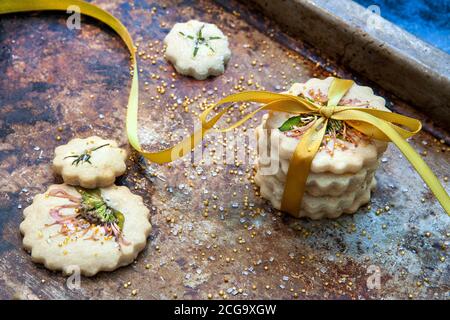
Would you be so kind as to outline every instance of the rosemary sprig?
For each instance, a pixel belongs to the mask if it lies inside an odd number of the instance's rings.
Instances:
[[[69,158],[75,158],[72,163],[72,165],[78,166],[78,164],[86,162],[90,164],[92,164],[90,160],[91,158],[91,154],[92,152],[109,145],[109,143],[94,148],[88,149],[85,150],[84,153],[77,155],[72,155],[64,157],[64,159]]]
[[[187,35],[184,33],[180,31],[179,34],[192,40],[196,39],[191,35]]]
[[[343,124],[342,121],[333,119],[329,119],[328,123],[327,124],[326,133],[336,133],[340,132],[343,128]]]
[[[194,44],[193,57],[196,57],[200,48],[201,45],[203,45],[213,52],[215,52],[215,51],[211,46],[209,42],[209,41],[222,39],[221,37],[217,36],[211,36],[207,38],[203,36],[203,28],[206,26],[203,24],[199,29],[196,35],[195,36],[191,35],[185,33],[180,31],[179,34],[184,37],[190,39],[194,41]]]
[[[199,45],[200,41],[203,41],[202,31],[204,27],[204,25],[202,25],[199,29],[198,34],[197,32],[197,37],[195,41],[193,56],[195,57],[197,54],[199,49]]]

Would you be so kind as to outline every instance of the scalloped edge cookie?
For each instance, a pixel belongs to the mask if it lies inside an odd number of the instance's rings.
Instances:
[[[330,156],[326,150],[319,150],[313,160],[311,166],[311,172],[318,173],[327,172],[331,172],[335,174],[355,173],[368,166],[375,164],[377,160],[384,152],[387,148],[387,142],[375,140],[370,140],[370,142],[356,146],[348,142],[341,142],[347,146],[347,150],[335,149],[333,156]],[[262,135],[260,137],[268,142],[272,140],[279,140],[279,150],[280,160],[286,160],[288,165],[294,151],[299,141],[298,139],[289,137],[278,131],[278,127],[292,115],[285,113],[278,113],[275,115],[269,115],[267,120],[263,119],[262,127],[267,134],[266,136]],[[271,126],[267,124],[269,120],[273,120]],[[284,171],[287,172],[287,167],[285,165]],[[271,127],[273,125],[276,127]]]
[[[373,175],[379,165],[379,160],[375,158],[375,161],[369,160],[360,171],[340,174],[329,172],[310,172],[307,181],[307,185],[306,192],[315,196],[329,195],[336,196],[348,191],[352,191],[358,187],[369,175]],[[255,162],[256,168],[259,172],[261,168],[271,168],[270,161],[274,161],[267,155],[262,156],[259,150],[267,145],[267,135],[260,125],[256,129],[258,156]],[[286,181],[286,177],[289,166],[289,161],[285,159],[279,159],[278,166],[275,172],[269,172],[268,176],[273,175],[280,181],[284,183]],[[264,160],[268,160],[267,164]]]
[[[183,75],[191,76],[198,80],[203,80],[211,76],[217,76],[224,73],[226,65],[231,57],[231,53],[227,36],[214,24],[206,23],[195,20],[191,20],[185,23],[176,23],[164,39],[164,43],[166,46],[165,56],[174,66],[177,72]],[[200,44],[195,50],[195,40],[201,27],[202,29],[202,37],[206,39],[210,37],[218,37],[221,39],[212,39],[207,42],[208,45]]]
[[[117,142],[113,140],[106,140],[96,136],[92,136],[84,139],[77,138],[70,140],[67,144],[59,146],[55,149],[55,156],[53,160],[53,168],[56,173],[61,175],[65,183],[76,186],[78,185],[87,188],[91,188],[106,187],[112,185],[117,177],[123,174],[126,170],[126,163],[127,153],[125,149],[119,148]],[[73,162],[77,160],[76,156],[84,154],[86,150],[91,150],[104,145],[108,144],[107,146],[91,151],[89,161],[82,161],[75,163]]]
[[[314,220],[324,218],[336,218],[345,213],[349,214],[354,213],[363,205],[369,202],[370,200],[371,191],[376,188],[376,180],[373,176],[371,179],[360,186],[359,190],[356,190],[337,197],[327,196],[316,197],[305,193],[303,199],[298,217],[307,217]],[[257,172],[255,178],[255,183],[260,186],[260,190],[261,196],[271,202],[272,206],[278,210],[281,210],[281,201],[284,189],[284,183],[280,183],[275,177],[271,176],[262,178]]]
[[[372,168],[363,169],[355,174],[347,174],[337,175],[330,173],[310,173],[307,180],[305,192],[312,196],[318,197],[323,196],[331,196],[336,197],[344,194],[345,193],[354,191],[360,187],[365,182],[372,179],[376,170],[375,166]],[[280,183],[285,184],[286,176],[280,169],[279,173],[271,176],[276,178]],[[259,172],[260,178],[265,177],[261,173],[259,163],[255,164],[255,169]]]
[[[23,247],[31,253],[32,261],[43,264],[47,268],[51,270],[60,270],[67,275],[73,273],[73,266],[78,266],[81,273],[86,276],[92,276],[101,271],[112,271],[122,266],[130,264],[145,247],[152,228],[149,219],[149,209],[144,205],[142,197],[132,194],[127,187],[114,185],[109,187],[100,189],[102,196],[111,207],[122,212],[125,217],[122,234],[129,244],[119,245],[114,239],[90,240],[82,236],[73,236],[69,239],[64,235],[57,232],[61,229],[59,225],[44,226],[47,224],[51,224],[55,221],[49,213],[51,207],[67,204],[69,200],[47,195],[52,189],[62,189],[73,196],[80,196],[74,187],[64,184],[59,185],[51,185],[44,194],[39,194],[35,196],[31,205],[23,210],[24,220],[20,225],[20,230],[23,236]],[[73,213],[75,209],[63,209],[64,215]]]
[[[332,158],[326,151],[322,150],[317,153],[311,165],[311,172],[319,173],[322,172],[332,172],[338,174],[350,172],[356,172],[376,161],[387,148],[387,142],[375,140],[371,140],[369,144],[355,147],[349,143],[345,142],[348,149],[344,150],[336,149]],[[302,94],[311,99],[318,96],[321,97],[323,102],[327,102],[327,93],[333,79],[333,77],[329,77],[323,80],[315,78],[310,79],[305,83],[294,83],[289,90],[283,93],[294,95],[298,95]],[[376,95],[370,87],[357,85],[356,82],[341,100],[342,102],[354,101],[367,102],[372,107],[381,110],[391,112],[385,106],[385,99]],[[270,130],[269,133],[275,135],[275,139],[279,137],[280,153],[280,157],[289,161],[298,143],[298,139],[287,136],[277,130]],[[293,116],[292,114],[280,112],[273,112],[269,111],[262,119],[262,129],[277,129],[289,118]]]

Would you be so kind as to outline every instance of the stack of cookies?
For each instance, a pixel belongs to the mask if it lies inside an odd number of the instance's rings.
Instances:
[[[321,147],[312,162],[300,211],[296,217],[308,217],[312,219],[329,218],[335,218],[344,213],[355,213],[360,206],[370,201],[371,191],[376,187],[375,172],[379,164],[379,159],[387,147],[387,143],[371,139],[348,127],[340,127],[341,132],[345,129],[344,136],[334,134],[332,139],[326,134]],[[280,112],[270,112],[263,117],[261,125],[256,128],[258,152],[255,181],[260,188],[261,195],[270,201],[275,208],[280,209],[290,160],[301,136],[302,129],[297,127],[289,131],[283,131],[279,129],[287,120],[296,115]],[[386,111],[384,99],[374,94],[371,88],[360,86],[355,84],[342,99],[340,104],[374,108]],[[328,101],[327,92],[333,78],[328,78],[323,80],[311,79],[303,84],[294,84],[286,94],[299,95],[324,104]]]

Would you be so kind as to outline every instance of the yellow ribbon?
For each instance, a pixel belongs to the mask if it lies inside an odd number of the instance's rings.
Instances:
[[[138,76],[134,45],[131,37],[126,28],[118,19],[95,5],[79,0],[0,0],[0,14],[19,12],[51,10],[66,11],[71,4],[79,7],[82,14],[89,16],[101,21],[110,27],[118,34],[128,47],[132,60],[133,73],[130,93],[128,103],[126,124],[129,143],[148,160],[158,163],[170,162],[183,156],[194,148],[213,127],[227,111],[230,107],[223,108],[212,119],[207,120],[209,114],[215,109],[229,103],[246,102],[253,102],[265,104],[226,128],[213,130],[217,132],[224,132],[236,128],[251,118],[260,111],[267,110],[297,114],[312,114],[318,116],[317,121],[302,136],[293,154],[287,174],[287,179],[282,201],[282,210],[296,216],[298,215],[311,163],[321,144],[329,119],[341,120],[371,138],[393,142],[407,158],[432,191],[446,212],[450,215],[450,198],[437,178],[423,160],[405,140],[420,131],[421,127],[420,121],[394,113],[373,109],[339,105],[340,100],[353,85],[351,80],[334,79],[329,89],[327,106],[322,106],[301,97],[262,91],[250,91],[234,94],[226,97],[204,111],[200,116],[202,127],[193,134],[171,148],[158,152],[147,152],[142,149],[138,137]]]
[[[420,131],[421,127],[420,121],[395,113],[369,108],[339,105],[340,101],[354,83],[353,81],[334,78],[328,92],[328,101],[326,107],[301,97],[263,91],[247,91],[228,96],[205,110],[200,116],[202,128],[173,147],[160,152],[150,153],[137,149],[149,160],[158,163],[170,162],[179,158],[192,150],[203,138],[207,131],[225,132],[236,128],[251,118],[260,111],[267,110],[297,114],[315,115],[319,119],[302,136],[296,148],[290,161],[287,178],[282,200],[282,210],[294,216],[298,216],[303,195],[312,160],[318,151],[323,139],[329,119],[341,120],[371,138],[393,142],[406,157],[430,188],[447,213],[450,214],[450,198],[437,178],[423,160],[405,140]],[[238,102],[257,102],[265,105],[246,115],[228,127],[221,129],[211,129],[230,108],[223,108],[212,119],[207,120],[208,115],[214,110],[225,104]]]

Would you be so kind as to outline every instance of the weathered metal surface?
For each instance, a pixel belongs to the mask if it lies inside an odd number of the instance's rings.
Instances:
[[[75,137],[84,137],[95,134],[116,139],[126,146],[124,127],[125,108],[130,85],[128,55],[119,39],[104,26],[89,19],[83,19],[81,31],[66,29],[65,14],[46,13],[0,16],[0,135],[1,139],[0,192],[0,298],[53,299],[79,298],[84,299],[131,298],[136,299],[187,298],[240,298],[306,299],[329,298],[448,298],[450,285],[447,245],[450,237],[449,218],[408,163],[394,147],[390,147],[377,174],[378,188],[373,194],[371,209],[363,208],[357,214],[336,220],[312,221],[293,219],[272,209],[268,203],[256,195],[251,179],[252,164],[231,165],[215,164],[194,166],[187,160],[155,168],[168,180],[149,179],[136,161],[129,160],[129,171],[116,182],[128,186],[143,197],[151,212],[152,232],[147,247],[133,264],[110,273],[102,273],[92,278],[81,278],[81,288],[71,290],[66,285],[66,278],[31,262],[29,254],[22,250],[19,229],[23,210],[35,195],[61,179],[53,175],[50,165],[55,147]],[[212,101],[240,85],[255,89],[257,84],[269,90],[280,90],[293,82],[329,74],[312,60],[319,59],[297,39],[292,39],[263,18],[233,1],[220,4],[204,1],[144,1],[127,2],[94,1],[120,18],[129,29],[141,51],[139,62],[141,83],[140,136],[148,148],[155,148],[171,141],[167,133],[192,128],[193,112],[198,112],[204,99]],[[233,56],[224,75],[202,82],[172,74],[174,70],[163,58],[161,41],[173,23],[192,18],[215,23],[229,35]],[[449,148],[426,133],[420,133],[410,141],[416,149],[427,154],[425,158],[442,182],[449,171]],[[380,288],[370,290],[366,283],[377,269],[381,274]],[[401,112],[410,113],[415,111],[396,100],[392,107]],[[325,61],[326,68],[344,76],[343,71]],[[186,112],[182,104],[186,96],[193,99]],[[163,95],[156,90],[164,83],[168,84]],[[389,210],[376,214],[377,210],[387,206]]]

